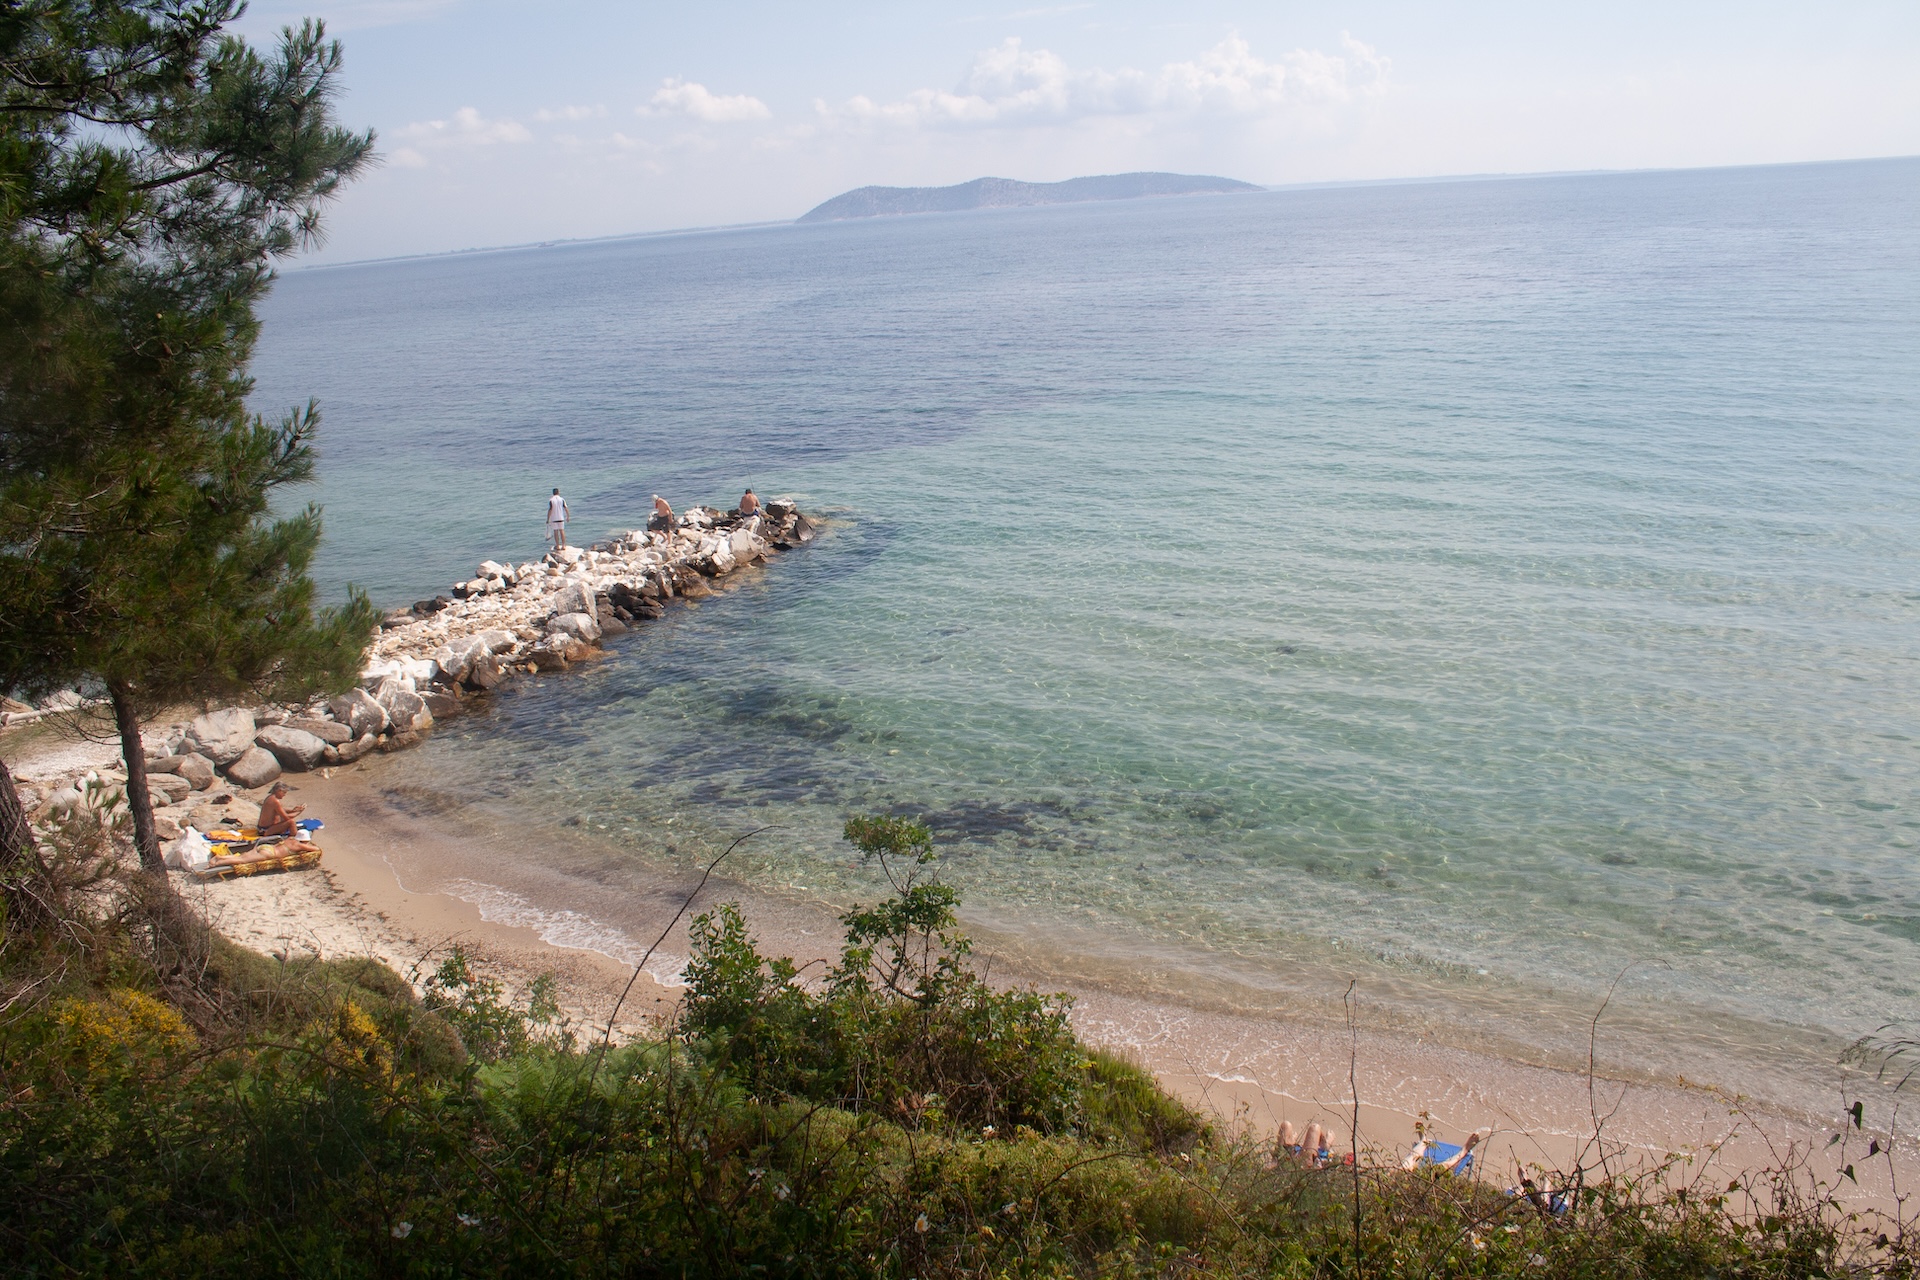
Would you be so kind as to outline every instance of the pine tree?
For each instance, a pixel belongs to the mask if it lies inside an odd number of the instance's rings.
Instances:
[[[293,697],[349,682],[376,616],[363,595],[318,611],[307,570],[322,527],[317,509],[276,520],[269,509],[276,489],[311,478],[317,413],[312,406],[271,423],[246,409],[257,303],[272,283],[274,263],[317,237],[321,205],[371,159],[373,135],[343,130],[333,119],[341,52],[316,21],[286,30],[269,57],[226,33],[240,0],[25,0],[0,10],[0,689],[30,693],[81,682],[110,697],[129,775],[128,798],[143,866],[162,868],[140,738],[140,715],[183,700],[238,695]],[[0,878],[30,838],[21,822],[0,821]],[[19,810],[10,778],[0,770],[0,819]]]

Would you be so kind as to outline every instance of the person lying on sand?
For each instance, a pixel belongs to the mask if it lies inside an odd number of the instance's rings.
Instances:
[[[294,820],[304,812],[304,806],[296,805],[290,809],[284,806],[283,797],[290,791],[286,783],[275,783],[261,804],[257,827],[260,837],[295,835]]]
[[[1331,1157],[1331,1132],[1316,1121],[1309,1123],[1303,1135],[1298,1136],[1291,1122],[1282,1121],[1276,1137],[1276,1157],[1283,1156],[1302,1160],[1311,1165],[1324,1165]]]

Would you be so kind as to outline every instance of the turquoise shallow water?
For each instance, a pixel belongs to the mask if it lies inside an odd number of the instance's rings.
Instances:
[[[622,641],[620,662],[516,692],[386,766],[397,793],[472,799],[476,820],[540,834],[580,908],[612,914],[626,872],[680,862],[724,833],[780,822],[734,869],[769,890],[842,902],[865,886],[832,834],[847,812],[881,807],[930,815],[978,919],[1067,970],[1137,971],[1158,991],[1227,977],[1263,1001],[1321,1007],[1353,973],[1413,1025],[1471,1024],[1512,1049],[1565,1052],[1618,972],[1635,963],[1619,1008],[1651,1067],[1777,1082],[1815,1073],[1844,1039],[1915,1010],[1920,957],[1920,359],[1920,161],[1267,193],[683,236],[291,273],[273,296],[257,368],[262,408],[321,398],[328,585],[357,581],[388,603],[435,592],[484,555],[535,553],[545,488],[565,485],[584,532],[631,526],[656,488],[680,502],[793,492],[833,516],[832,535],[738,591]]]

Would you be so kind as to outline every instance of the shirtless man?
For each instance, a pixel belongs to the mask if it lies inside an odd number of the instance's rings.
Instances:
[[[759,501],[751,488],[748,487],[738,505],[738,513],[743,518],[749,518],[759,513]]]
[[[257,829],[261,837],[296,834],[293,820],[304,812],[304,806],[285,807],[282,799],[289,789],[286,783],[275,783],[261,804]]]
[[[649,521],[649,529],[665,532],[670,539],[675,523],[674,512],[666,500],[656,493],[653,497],[653,513]]]

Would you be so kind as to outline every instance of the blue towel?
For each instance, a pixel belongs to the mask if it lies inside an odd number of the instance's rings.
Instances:
[[[323,822],[317,819],[300,819],[293,825],[298,829],[311,833],[320,829],[324,826]]]
[[[1441,1142],[1428,1141],[1423,1157],[1423,1164],[1439,1165],[1449,1160],[1462,1150],[1461,1145]],[[1453,1170],[1458,1175],[1463,1175],[1471,1169],[1474,1157],[1469,1153]]]

